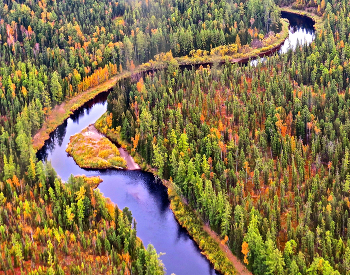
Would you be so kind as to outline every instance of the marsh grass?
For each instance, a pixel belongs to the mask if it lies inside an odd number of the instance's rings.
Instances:
[[[127,167],[126,162],[120,155],[118,148],[107,138],[98,133],[95,127],[90,125],[81,132],[72,136],[71,137],[66,152],[72,156],[78,165],[82,168],[100,169],[115,168],[120,168],[124,169]]]

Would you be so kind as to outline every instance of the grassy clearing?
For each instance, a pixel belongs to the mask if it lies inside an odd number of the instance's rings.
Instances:
[[[90,126],[86,128],[81,132],[75,135],[71,136],[66,152],[70,154],[74,159],[79,166],[83,168],[101,169],[114,168],[126,168],[126,161],[120,155],[118,148],[107,138],[98,133],[94,126]]]

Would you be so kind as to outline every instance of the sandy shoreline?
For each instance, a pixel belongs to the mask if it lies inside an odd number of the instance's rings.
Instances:
[[[141,170],[140,166],[136,163],[132,157],[124,148],[120,147],[118,147],[119,153],[120,151],[120,156],[124,158],[126,160],[127,164],[127,169],[125,170]]]

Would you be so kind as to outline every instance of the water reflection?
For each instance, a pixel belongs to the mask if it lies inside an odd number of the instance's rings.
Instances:
[[[293,14],[286,12],[282,12],[281,15],[284,18],[288,19],[290,24],[289,27],[289,35],[278,51],[279,54],[284,54],[291,50],[295,50],[297,46],[304,45],[309,45],[315,38],[315,30],[313,26],[314,24],[313,20],[307,17]],[[251,66],[256,66],[260,62],[265,62],[267,58],[261,57],[263,58],[258,58],[249,62]]]

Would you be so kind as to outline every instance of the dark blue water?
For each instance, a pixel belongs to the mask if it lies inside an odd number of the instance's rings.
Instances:
[[[315,39],[315,34],[314,23],[312,19],[305,16],[301,16],[297,15],[287,12],[282,12],[281,14],[282,18],[285,18],[289,20],[289,35],[287,38],[277,51],[278,54],[284,54],[291,50],[295,50],[297,46],[308,45]],[[258,62],[262,62],[267,61],[265,57],[253,60],[249,63],[253,66],[257,66]]]
[[[288,19],[290,24],[289,31],[289,35],[281,47],[279,51],[280,54],[288,52],[290,49],[294,50],[297,45],[309,45],[315,38],[315,31],[313,26],[314,22],[310,18],[302,16],[298,16],[285,12],[281,12],[282,17]]]
[[[146,246],[150,243],[154,245],[158,253],[166,253],[160,257],[165,265],[168,274],[174,273],[178,275],[196,275],[217,274],[209,262],[200,252],[197,246],[184,229],[180,227],[169,207],[169,202],[166,189],[161,183],[156,181],[152,174],[140,171],[118,171],[114,170],[100,171],[82,170],[65,151],[71,135],[79,132],[90,124],[95,122],[106,110],[107,106],[106,100],[107,92],[90,101],[77,111],[51,134],[50,138],[37,155],[39,159],[50,161],[58,174],[65,182],[71,174],[75,175],[100,176],[103,180],[99,187],[100,191],[120,208],[128,206],[137,222],[137,234]],[[289,38],[279,52],[283,53],[299,44],[310,43],[315,36],[311,21],[303,17],[281,14],[290,20],[290,34]]]

